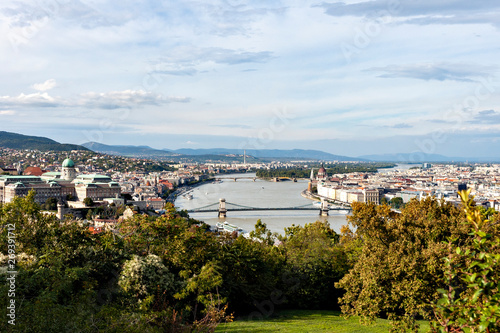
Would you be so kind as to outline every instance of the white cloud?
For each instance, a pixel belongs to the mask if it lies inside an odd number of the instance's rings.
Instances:
[[[55,79],[50,79],[42,83],[34,84],[33,87],[36,90],[41,91],[45,91],[50,90],[57,86],[56,81]]]
[[[222,48],[200,48],[189,46],[183,46],[171,49],[168,54],[152,62],[154,69],[150,73],[179,76],[191,76],[198,73],[203,72],[208,68],[213,68],[213,63],[222,66],[261,63],[265,63],[269,61],[273,58],[272,52],[267,51],[253,52],[242,50],[237,50]]]
[[[67,99],[60,97],[55,97],[51,96],[47,93],[35,93],[26,95],[22,93],[16,97],[4,96],[0,96],[0,108],[44,107],[58,108],[71,107],[77,107],[105,109],[134,108],[140,108],[146,106],[159,106],[175,102],[184,103],[191,101],[189,97],[164,96],[160,94],[138,90],[125,90],[123,91],[114,91],[102,93],[90,92],[79,95],[77,98]]]
[[[7,115],[7,116],[11,116],[16,114],[16,112],[12,110],[3,110],[1,111],[0,112],[0,116]]]
[[[375,67],[366,70],[370,71],[380,72],[384,73],[378,76],[382,78],[410,78],[426,80],[434,80],[443,81],[447,80],[468,82],[472,82],[479,77],[488,77],[494,68],[490,66],[484,66],[472,64],[460,63],[427,63],[425,64],[399,65],[391,65],[383,67]]]
[[[83,94],[77,104],[89,108],[113,109],[122,108],[126,108],[141,107],[149,105],[152,106],[157,106],[175,102],[185,103],[190,101],[190,98],[186,97],[168,97],[158,94],[141,90],[126,90],[124,91],[114,91],[103,93],[99,93],[91,92]]]
[[[47,93],[40,93],[26,94],[22,93],[16,97],[6,96],[0,96],[0,108],[5,107],[5,108],[18,107],[30,106],[31,107],[55,107],[59,106],[62,102],[61,98],[56,98],[51,96]]]

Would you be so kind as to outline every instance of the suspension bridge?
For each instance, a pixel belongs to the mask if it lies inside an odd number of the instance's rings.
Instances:
[[[214,180],[219,181],[228,180],[232,180],[236,182],[238,180],[251,180],[255,182],[258,178],[256,177],[247,177],[243,176],[245,177],[215,177]],[[269,178],[269,180],[275,182],[288,181],[292,181],[297,182],[297,178],[293,177],[271,177],[273,178]]]
[[[226,217],[227,211],[293,211],[297,210],[304,211],[314,210],[319,211],[320,215],[324,216],[328,216],[328,211],[333,210],[350,210],[350,207],[334,206],[330,205],[324,201],[321,201],[321,207],[313,207],[310,203],[305,205],[289,207],[254,207],[248,206],[232,203],[226,202],[225,199],[220,199],[218,203],[214,203],[200,207],[192,209],[187,210],[188,213],[197,213],[214,212],[218,212],[219,217]]]

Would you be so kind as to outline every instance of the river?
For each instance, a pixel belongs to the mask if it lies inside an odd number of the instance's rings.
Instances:
[[[255,173],[221,175],[222,182],[214,184],[208,183],[194,188],[191,192],[193,199],[189,200],[182,196],[178,197],[174,204],[179,208],[188,210],[202,207],[212,204],[218,203],[220,198],[225,198],[227,202],[244,206],[268,208],[285,207],[296,207],[306,205],[312,206],[313,201],[302,197],[301,192],[307,188],[308,180],[273,182],[257,179],[254,183],[253,179],[240,179],[255,177]],[[294,225],[303,225],[319,220],[323,221],[327,220],[336,232],[340,232],[341,226],[347,224],[346,217],[346,211],[330,211],[330,217],[319,217],[319,209],[311,211],[231,211],[228,206],[227,218],[219,219],[217,212],[201,213],[190,213],[191,217],[205,222],[211,225],[225,221],[234,224],[247,231],[253,230],[257,220],[261,219],[271,231],[284,234],[284,228]],[[380,169],[379,172],[383,173],[397,169],[404,170],[418,165],[412,164],[398,164],[394,168]],[[217,208],[216,205],[209,208]],[[236,183],[233,178],[237,178]]]
[[[301,192],[307,188],[308,180],[274,182],[257,179],[254,183],[253,179],[241,179],[241,177],[255,177],[255,173],[222,175],[223,181],[215,184],[210,183],[195,187],[191,193],[194,198],[190,200],[180,195],[174,204],[181,209],[193,209],[220,202],[218,198],[225,198],[226,202],[244,206],[264,208],[289,207],[296,207],[306,205],[312,207],[312,201],[301,196]],[[259,218],[266,224],[269,230],[284,234],[284,228],[294,225],[303,225],[320,220],[327,220],[335,231],[340,232],[341,225],[346,224],[345,211],[330,211],[330,217],[319,217],[319,209],[306,211],[231,211],[229,205],[226,219],[219,219],[217,212],[201,213],[190,213],[191,217],[213,225],[217,222],[224,221],[234,224],[247,231],[253,230],[256,222]],[[236,176],[237,181],[233,181]]]

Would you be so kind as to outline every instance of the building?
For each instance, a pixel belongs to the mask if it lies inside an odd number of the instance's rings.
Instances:
[[[36,176],[41,176],[44,172],[41,168],[37,167],[30,167],[32,166],[28,167],[23,171],[23,175],[29,176],[27,175]]]
[[[365,189],[364,191],[363,189],[364,198],[364,202],[366,203],[371,202],[377,205],[381,204],[380,203],[380,198],[381,194],[379,190],[377,189]]]
[[[71,159],[68,158],[63,161],[62,165],[62,169],[61,178],[65,180],[70,181],[74,180],[76,176],[75,164],[74,163]]]
[[[60,201],[66,201],[71,197],[81,201],[88,197],[96,201],[102,200],[106,198],[115,198],[121,195],[121,188],[119,184],[112,181],[110,177],[103,175],[77,175],[74,162],[70,159],[66,159],[63,163],[61,172],[47,172],[40,176],[0,175],[0,202],[5,203],[11,202],[14,197],[25,197],[31,189],[36,192],[35,197],[35,201],[42,204],[49,198],[55,198]]]
[[[327,178],[327,174],[326,170],[323,165],[322,165],[318,171],[317,178],[317,180],[326,180]]]
[[[158,210],[160,210],[164,208],[166,202],[164,199],[158,198],[149,198],[145,201],[147,202],[147,207],[151,209]]]
[[[0,176],[1,174],[8,175],[19,175],[18,170],[13,168],[1,168],[0,166]]]

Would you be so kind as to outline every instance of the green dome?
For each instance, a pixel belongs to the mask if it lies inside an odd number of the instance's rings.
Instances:
[[[62,167],[75,167],[75,165],[73,161],[70,159],[68,158],[64,160],[62,164]]]

